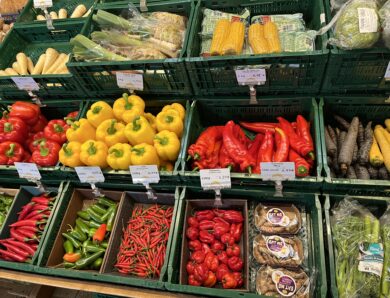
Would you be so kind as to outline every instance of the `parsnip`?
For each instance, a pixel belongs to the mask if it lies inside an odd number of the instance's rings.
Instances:
[[[56,74],[60,74],[69,73],[69,72],[66,66],[66,62],[67,64],[70,58],[70,54],[66,56],[63,60],[61,65],[55,69],[54,69],[53,73]]]
[[[53,20],[56,19],[58,19],[58,16],[56,12],[55,11],[51,11],[53,12],[50,12],[50,15]]]
[[[0,76],[8,76],[8,75],[4,70],[0,70]]]
[[[92,6],[91,8],[81,17],[85,17],[89,16],[89,15],[92,11]]]
[[[46,20],[45,16],[41,15],[37,15],[36,19],[39,21],[43,21]]]
[[[14,69],[20,76],[21,74],[21,70],[20,66],[18,62],[14,62],[12,65],[12,69]]]
[[[56,60],[58,58],[59,54],[56,50],[52,48],[48,48],[46,51],[46,58],[44,64],[43,71],[42,69],[42,74],[45,74],[47,71]]]
[[[61,8],[58,13],[58,18],[61,19],[66,19],[67,17],[67,10],[63,8]]]
[[[71,18],[79,18],[83,16],[87,11],[87,7],[86,9],[85,5],[81,4],[77,6],[70,17]]]
[[[28,66],[27,57],[24,53],[20,52],[21,53],[18,53],[16,57],[16,61],[18,62],[20,69],[20,74],[23,75],[27,75],[28,73]]]
[[[61,67],[66,63],[65,60],[67,59],[68,55],[63,53],[61,53],[56,60],[50,67],[46,72],[48,74],[54,74],[56,69]]]
[[[46,60],[46,54],[42,54],[39,58],[37,63],[36,64],[32,73],[30,74],[34,75],[38,75],[41,74]]]
[[[31,75],[33,71],[34,70],[34,66],[33,62],[30,57],[27,57],[27,61],[28,71]]]
[[[19,75],[15,70],[11,68],[7,68],[6,70],[5,68],[5,73],[6,71],[7,75],[14,76],[15,74],[15,76]]]

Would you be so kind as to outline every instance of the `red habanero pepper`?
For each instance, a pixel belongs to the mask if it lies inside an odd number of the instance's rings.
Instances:
[[[296,120],[297,122],[297,129],[298,135],[302,138],[308,143],[312,150],[313,152],[314,150],[314,146],[312,137],[310,131],[310,125],[302,115],[298,115]]]
[[[219,265],[216,272],[216,276],[218,281],[222,282],[222,279],[225,274],[230,273],[230,271],[227,265],[226,266],[227,262],[227,260],[225,264],[224,262]]]
[[[225,234],[221,236],[221,242],[227,245],[227,246],[231,246],[232,245],[236,242],[235,241],[233,237],[230,233],[225,233]]]
[[[191,257],[190,255],[191,260],[198,264],[200,264],[204,262],[205,260],[206,255],[203,251],[199,250],[196,251],[191,253]]]
[[[233,244],[233,245],[228,247],[226,250],[227,256],[230,257],[236,256],[239,257],[241,253],[241,249],[240,248],[237,244]]]
[[[223,288],[228,289],[236,288],[237,286],[237,281],[234,276],[233,273],[227,273],[223,275],[222,280]]]
[[[207,279],[209,270],[208,269],[207,265],[204,263],[200,264],[195,265],[194,270],[194,278],[198,281],[202,283]]]
[[[199,221],[193,216],[189,217],[188,216],[187,222],[189,226],[198,227],[199,225]]]
[[[188,242],[188,246],[190,250],[195,251],[202,250],[202,243],[198,240],[191,240]]]
[[[249,122],[240,122],[240,125],[245,128],[251,131],[264,134],[268,131],[274,133],[276,127],[280,127],[278,123],[258,122],[251,123]]]
[[[234,135],[243,145],[244,143],[245,148],[249,148],[248,147],[251,141],[250,140],[246,135],[244,131],[243,131],[239,125],[235,124],[233,129]]]
[[[44,129],[44,136],[49,140],[56,142],[61,145],[66,142],[67,138],[66,137],[66,131],[69,127],[64,120],[58,119],[57,120],[53,120],[49,121],[47,125]]]
[[[214,274],[211,270],[210,272],[209,270],[208,275],[205,281],[203,282],[203,286],[206,287],[212,287],[216,284],[217,280],[215,273]]]
[[[255,170],[254,169],[254,173],[259,174],[261,173],[260,164],[262,162],[272,162],[273,151],[274,143],[274,137],[272,133],[268,131],[268,132],[265,133],[265,136],[263,142],[260,147],[258,152]]]
[[[255,159],[257,160],[258,151],[259,151],[261,145],[264,138],[264,135],[260,134],[257,134],[250,147],[248,150],[249,154]]]
[[[199,236],[199,229],[195,227],[188,227],[186,231],[186,235],[188,239],[193,240],[197,240],[197,239]]]
[[[240,223],[244,221],[244,219],[242,213],[242,212],[235,210],[227,210],[224,214],[224,215],[223,219],[227,221],[229,223]]]
[[[233,272],[233,274],[237,282],[237,284],[236,288],[241,288],[243,286],[244,282],[243,276],[242,273],[238,272]]]
[[[214,212],[211,210],[203,210],[199,211],[196,211],[195,213],[195,217],[199,222],[203,220],[212,220],[215,216]]]
[[[186,266],[186,270],[189,275],[193,274],[194,272],[194,268],[196,263],[189,261]]]
[[[282,117],[277,118],[280,123],[282,130],[288,135],[290,142],[290,144],[291,148],[295,150],[296,152],[305,157],[307,156],[312,159],[314,160],[315,156],[313,148],[308,144],[299,136],[297,134],[292,126],[287,120]]]
[[[295,163],[295,175],[298,177],[305,177],[309,175],[310,167],[309,163],[296,152],[294,150],[290,149],[289,156],[289,161]]]
[[[276,148],[277,148],[275,153],[273,156],[273,162],[283,162],[287,161],[289,152],[289,140],[287,136],[283,130],[279,128],[275,128],[275,136],[278,135],[280,140],[276,141]]]
[[[209,245],[205,243],[202,243],[202,251],[206,254],[211,251],[211,249]]]
[[[228,257],[226,251],[219,251],[217,254],[218,259],[220,263],[220,264],[224,264],[227,265],[228,263]]]
[[[211,272],[216,272],[216,271],[218,267],[219,263],[218,257],[211,251],[207,253],[205,257],[204,262],[207,266],[209,270],[213,271]]]
[[[223,234],[228,233],[230,230],[230,226],[227,222],[227,224],[220,222],[216,222],[213,229],[214,230],[214,234],[215,238],[219,239],[221,238]]]
[[[58,157],[61,147],[58,143],[48,140],[40,143],[38,147],[32,154],[32,159],[37,165],[42,166],[48,167],[49,166],[55,166],[58,161]]]
[[[39,132],[44,130],[44,129],[48,123],[48,121],[44,115],[40,114],[38,118],[38,120],[36,124],[32,127],[31,131],[35,133]]]
[[[205,129],[200,135],[194,144],[191,145],[188,150],[189,158],[193,158],[195,160],[200,160],[210,155],[213,150],[215,142],[222,139],[222,132],[223,126],[212,126]]]
[[[5,142],[0,143],[0,164],[3,165],[11,165],[15,163],[13,162],[19,162],[23,160],[24,154],[24,149],[19,143],[7,141]]]
[[[222,144],[219,155],[219,164],[221,168],[229,168],[230,170],[231,171],[235,169],[235,164],[233,159],[231,158],[226,150],[225,146]]]
[[[214,221],[210,220],[203,220],[199,222],[199,229],[202,230],[212,230],[214,229],[214,225],[215,225]]]
[[[22,119],[27,125],[31,126],[35,125],[39,118],[40,112],[40,107],[37,105],[32,103],[20,101],[16,101],[10,108],[10,113],[8,114],[12,117],[18,117]]]
[[[36,133],[31,136],[27,139],[26,144],[27,145],[29,150],[32,152],[37,149],[40,143],[40,142],[48,140],[44,137],[44,132],[42,131],[37,133]]]
[[[244,264],[242,259],[240,257],[234,256],[228,259],[228,265],[231,270],[238,272],[242,270]]]
[[[240,170],[244,172],[247,171],[250,173],[256,164],[256,160],[249,154],[244,144],[243,144],[235,137],[234,132],[234,127],[235,125],[233,121],[229,121],[225,126],[223,132],[223,142],[226,149],[229,155],[233,159],[236,164],[240,166]]]
[[[217,240],[215,240],[215,241],[211,246],[211,250],[215,253],[220,252],[218,251],[223,251],[225,249],[225,245],[221,242]],[[214,234],[215,236],[215,233]]]
[[[215,240],[215,239],[214,235],[205,230],[201,230],[199,233],[199,240],[204,243],[208,244],[212,244]]]
[[[3,117],[0,121],[0,142],[10,141],[15,142],[22,144],[25,140],[28,134],[28,128],[26,124],[25,124],[23,120],[17,117],[6,117],[8,118]]]

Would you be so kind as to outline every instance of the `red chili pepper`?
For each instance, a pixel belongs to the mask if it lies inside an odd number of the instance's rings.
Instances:
[[[35,204],[31,202],[23,206],[21,212],[19,214],[18,220],[23,220],[29,213],[33,208]]]
[[[10,227],[14,227],[29,226],[37,226],[41,224],[43,222],[39,222],[35,220],[22,220],[18,221],[8,226]]]
[[[228,273],[230,273],[230,271],[227,265],[226,266],[227,262],[226,260],[226,264],[224,263],[220,264],[217,269],[216,274],[217,280],[220,282],[222,282],[223,276]]]
[[[295,163],[295,175],[298,177],[304,177],[308,176],[310,171],[310,167],[309,163],[296,152],[292,149],[290,149],[289,156],[289,161]]]
[[[186,235],[188,239],[193,240],[197,240],[197,239],[199,235],[199,229],[194,227],[188,227],[186,231]]]
[[[219,262],[227,265],[228,263],[228,257],[226,251],[221,251],[217,253],[217,255]]]
[[[214,228],[214,221],[210,220],[203,220],[199,222],[199,229],[202,230],[213,230]]]
[[[32,127],[31,131],[35,133],[43,131],[46,126],[48,123],[48,121],[44,115],[40,114],[38,118],[38,120],[34,126]]]
[[[223,142],[227,152],[228,152],[229,156],[233,159],[236,164],[240,166],[240,170],[244,172],[247,171],[250,173],[256,164],[256,160],[249,154],[247,148],[246,150],[245,144],[243,144],[235,137],[234,132],[234,127],[235,125],[233,121],[229,121],[225,126],[223,132]]]
[[[225,146],[222,144],[219,155],[219,164],[221,168],[228,168],[231,170],[229,171],[234,171],[236,167],[235,166],[234,160],[231,158],[226,150]]]
[[[194,252],[192,252],[190,257],[195,263],[200,264],[204,262],[206,255],[203,251],[199,250],[198,250]]]
[[[292,126],[287,120],[282,117],[277,118],[280,124],[283,131],[288,135],[290,142],[290,144],[291,148],[301,155],[306,157],[307,156],[312,159],[314,160],[315,156],[313,148],[307,143],[299,136],[297,134]]]
[[[205,230],[201,230],[199,233],[199,240],[204,243],[211,244],[215,241],[215,239],[214,235]]]
[[[194,227],[198,227],[199,225],[199,223],[197,219],[193,216],[189,217],[188,217],[187,221],[188,225]]]
[[[190,250],[195,251],[202,250],[202,243],[198,240],[192,240],[188,242],[188,246]]]
[[[311,147],[312,151],[314,151],[314,146],[313,141],[310,130],[310,125],[302,115],[298,115],[296,120],[297,122],[297,129],[296,129],[299,136],[303,138],[307,144]]]
[[[251,144],[251,145],[248,150],[249,154],[256,160],[257,158],[258,152],[263,141],[264,137],[265,136],[261,134],[257,134],[255,138]]]
[[[12,244],[6,242],[1,244],[8,249],[7,250],[19,255],[26,258],[30,256],[30,255],[27,251],[23,250],[16,246]]]
[[[272,133],[276,132],[275,131],[275,128],[279,126],[279,124],[277,123],[258,122],[256,122],[252,123],[248,122],[240,122],[240,125],[247,129],[258,133],[262,133],[264,134],[268,131]]]
[[[43,132],[39,132],[32,135],[27,139],[26,144],[30,151],[30,152],[34,152],[34,150],[36,150],[41,142],[48,140],[44,137],[44,133]]]
[[[53,120],[49,121],[47,125],[44,129],[44,135],[47,139],[55,142],[61,145],[66,142],[66,131],[69,127],[64,120],[59,119],[57,120]]]
[[[107,225],[105,224],[101,224],[94,234],[93,237],[93,241],[96,242],[102,242],[104,240],[107,228]]]
[[[37,149],[33,152],[32,156],[32,160],[38,165],[47,167],[56,165],[58,161],[59,152],[61,148],[61,146],[57,143],[53,141],[48,140],[46,141],[41,142]]]
[[[228,233],[230,229],[230,225],[222,222],[216,222],[214,225],[214,234],[215,238],[220,239],[223,234]]]
[[[195,213],[195,217],[199,222],[203,220],[212,220],[215,216],[214,212],[211,210],[203,210],[199,211],[196,211]]]
[[[21,101],[16,101],[10,108],[10,113],[8,114],[12,117],[18,117],[22,119],[27,125],[31,126],[35,125],[39,118],[40,112],[40,107],[37,105],[32,103]]]
[[[215,272],[216,272],[217,268],[218,268],[219,262],[218,258],[211,250],[210,253],[209,251],[205,257],[204,262],[210,271]]]
[[[0,143],[0,164],[3,165],[11,165],[15,163],[13,162],[19,162],[23,160],[24,154],[24,149],[19,143],[7,141],[5,142]]]
[[[195,275],[191,274],[190,276],[189,274],[188,280],[188,284],[192,286],[201,286],[202,284],[202,282],[198,281],[195,277]]]
[[[16,241],[11,239],[6,239],[6,243],[7,242],[14,245],[15,246],[19,247],[19,248],[24,250],[32,256],[35,254],[36,249],[34,249],[29,245],[23,242]]]
[[[20,233],[14,229],[10,229],[10,234],[11,238],[12,238],[19,241],[23,242],[27,242],[31,239],[25,237],[25,236]]]
[[[239,257],[241,253],[241,249],[240,248],[237,244],[233,244],[233,245],[228,247],[226,250],[227,256],[230,257],[236,256]]]
[[[203,283],[203,286],[206,287],[212,287],[216,284],[217,280],[216,276],[211,270],[210,272],[209,270],[208,275],[206,279]]]
[[[217,141],[222,139],[222,134],[223,126],[212,126],[207,128],[201,133],[196,142],[189,147],[188,151],[189,157],[195,160],[201,160],[206,158],[213,152],[214,146]]]
[[[242,270],[244,264],[242,259],[240,257],[234,256],[228,259],[228,265],[231,270],[238,272]]]
[[[223,217],[227,222],[232,223],[240,223],[244,221],[244,219],[242,213],[242,212],[235,210],[228,210],[224,213],[224,217]]]
[[[277,134],[280,139],[281,140],[276,142],[276,146],[277,148],[275,153],[273,156],[273,162],[283,162],[287,161],[289,152],[289,140],[287,136],[283,130],[279,128],[275,128],[275,137]]]
[[[5,256],[15,261],[20,262],[25,262],[27,259],[27,257],[16,254],[15,253],[0,249],[0,254],[3,256]]]
[[[232,289],[237,287],[237,282],[234,275],[231,273],[225,273],[222,278],[222,282],[223,288],[228,289]]]
[[[234,238],[236,242],[238,242],[240,241],[243,230],[243,224],[241,223],[232,223],[230,227],[230,233]]]
[[[255,170],[254,168],[254,173],[259,174],[260,174],[261,170],[260,169],[260,163],[263,162],[272,162],[273,151],[274,145],[274,138],[272,133],[270,132],[266,132],[265,135],[263,142],[260,147],[257,158],[256,165]]]
[[[245,147],[246,148],[248,148],[250,143],[251,143],[250,139],[247,137],[245,133],[238,124],[235,124],[233,129],[234,135]]]
[[[3,117],[0,121],[0,142],[3,142],[7,141],[16,142],[22,144],[25,140],[28,134],[28,129],[27,125],[23,122],[23,120],[17,117],[9,117],[7,118]]]

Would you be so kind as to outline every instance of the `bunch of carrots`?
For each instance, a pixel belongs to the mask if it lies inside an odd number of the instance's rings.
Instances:
[[[0,250],[0,259],[15,262],[28,262],[34,256],[40,241],[40,239],[52,210],[55,198],[52,198],[46,195],[43,195],[38,197],[33,197],[29,203],[23,206],[19,213],[18,220],[9,226],[10,230],[10,238],[0,240],[0,245],[5,248]]]
[[[291,123],[282,117],[277,117],[278,123],[258,122],[254,123],[244,122],[240,122],[240,126],[232,121],[227,122],[225,126],[214,126],[206,128],[201,134],[195,143],[190,146],[188,150],[188,160],[192,159],[192,170],[222,168],[230,168],[231,171],[238,172],[245,172],[259,174],[261,173],[260,163],[265,162],[295,162],[296,177],[304,177],[309,175],[310,171],[314,164],[315,157],[313,140],[310,131],[310,125],[303,116],[298,115],[295,122]],[[248,137],[242,127],[253,132],[257,133],[253,139]]]

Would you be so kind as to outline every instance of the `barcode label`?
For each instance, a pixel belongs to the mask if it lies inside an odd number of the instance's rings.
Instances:
[[[378,31],[378,16],[375,10],[370,8],[358,8],[359,28],[360,33],[373,33]]]

